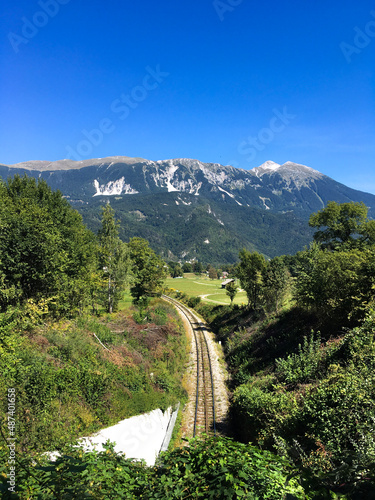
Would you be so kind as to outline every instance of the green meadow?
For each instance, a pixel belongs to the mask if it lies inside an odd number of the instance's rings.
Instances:
[[[200,296],[204,302],[227,305],[230,304],[230,300],[226,293],[225,289],[220,288],[223,280],[213,280],[203,275],[198,276],[193,273],[185,273],[183,278],[167,278],[166,283],[166,287],[183,292],[190,296]],[[246,293],[239,291],[234,300],[234,304],[246,304],[247,300]]]

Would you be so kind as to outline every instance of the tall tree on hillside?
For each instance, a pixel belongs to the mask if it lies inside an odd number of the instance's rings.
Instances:
[[[267,266],[263,274],[264,294],[266,304],[272,308],[275,308],[277,314],[279,311],[279,307],[287,291],[287,286],[290,275],[281,257],[274,257],[271,261],[267,263]]]
[[[226,285],[225,290],[226,288],[226,293],[229,297],[231,302],[231,306],[233,305],[233,301],[238,291],[238,288],[236,283],[234,282],[236,281],[231,281]]]
[[[262,288],[263,282],[262,275],[266,267],[265,257],[257,252],[251,252],[245,249],[242,249],[239,254],[240,262],[237,266],[236,271],[236,275],[240,280],[241,286],[246,292],[248,299],[248,306],[254,309],[257,307],[259,298]]]
[[[156,296],[160,296],[163,288],[164,282],[168,274],[168,267],[164,261],[149,247],[148,241],[138,237],[131,239],[128,245],[129,247],[131,263],[133,270],[133,276],[130,290],[134,303],[142,306],[146,305],[150,297]]]
[[[322,248],[327,248],[331,250],[356,248],[375,243],[375,221],[367,219],[368,207],[362,202],[352,202],[339,204],[335,202],[329,202],[325,208],[311,215],[309,221],[309,226],[317,228],[314,239],[321,244]]]
[[[95,237],[84,225],[81,217],[62,196],[59,191],[53,192],[45,181],[32,178],[26,176],[22,177],[16,175],[13,179],[9,179],[6,183],[0,180],[0,306],[5,309],[10,305],[22,304],[29,300],[37,301],[48,299],[49,307],[56,314],[69,314],[82,307],[87,293],[87,280],[88,270],[95,259]]]
[[[169,263],[168,261],[169,272],[171,276],[171,277],[175,278],[184,276],[183,275],[183,270],[179,262],[170,261]]]
[[[296,284],[296,295],[297,303],[303,307],[313,310],[319,318],[334,320],[342,326],[349,320],[357,321],[365,316],[367,310],[373,307],[375,286],[375,248],[344,250],[332,252],[312,246],[309,250],[305,250],[300,260],[300,269]]]
[[[98,233],[100,262],[106,291],[106,307],[108,312],[112,313],[120,298],[121,293],[125,288],[129,267],[129,256],[126,244],[121,241],[118,235],[118,222],[115,220],[114,211],[108,202],[102,209],[102,226]]]

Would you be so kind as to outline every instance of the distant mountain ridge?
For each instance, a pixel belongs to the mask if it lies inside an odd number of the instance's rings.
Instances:
[[[117,196],[133,194],[148,194],[158,192],[182,192],[191,194],[208,196],[216,199],[230,197],[239,205],[247,206],[280,212],[292,211],[301,216],[308,217],[310,213],[323,207],[329,201],[363,201],[373,211],[375,207],[375,196],[370,194],[354,190],[309,167],[291,162],[282,165],[269,161],[251,170],[245,170],[215,163],[206,163],[191,159],[180,159],[152,161],[141,158],[133,158],[116,156],[112,157],[80,161],[62,160],[54,162],[40,161],[25,162],[13,165],[0,165],[0,176],[5,177],[18,172],[45,178],[52,187],[57,188],[72,199],[79,198],[91,198],[95,196]]]
[[[312,234],[307,224],[308,217],[331,201],[343,202],[362,201],[369,207],[369,215],[375,218],[375,196],[352,189],[309,167],[291,162],[282,165],[269,161],[251,170],[247,170],[185,158],[155,161],[119,156],[80,161],[62,160],[54,162],[42,161],[32,161],[11,165],[0,165],[0,175],[3,179],[20,173],[44,179],[54,189],[59,189],[72,204],[80,210],[89,226],[96,229],[100,204],[109,199],[120,216],[123,239],[139,234],[146,237],[163,256],[175,259],[209,258],[211,252],[216,262],[234,261],[242,245],[260,251],[268,256],[284,253],[293,253],[309,242]],[[190,222],[197,214],[206,222],[200,232]],[[284,233],[279,232],[282,226]]]

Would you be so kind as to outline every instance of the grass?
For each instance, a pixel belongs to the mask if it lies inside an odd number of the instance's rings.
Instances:
[[[168,278],[166,281],[166,287],[181,291],[190,296],[201,296],[204,302],[228,305],[230,304],[230,300],[226,293],[225,289],[220,288],[223,280],[212,280],[204,275],[198,276],[192,273],[185,273],[183,278]],[[238,292],[234,300],[234,304],[246,304],[247,302],[246,292]]]
[[[119,301],[118,308],[119,311],[129,311],[133,304],[132,303],[132,297],[130,294],[130,292],[128,288],[124,293],[122,299]]]
[[[185,293],[189,296],[201,296],[203,302],[210,303],[214,303],[220,305],[230,305],[230,300],[226,293],[225,289],[221,288],[222,279],[211,280],[205,275],[198,276],[193,273],[185,273],[183,278],[167,278],[165,285],[168,288],[181,291]],[[122,311],[129,311],[132,306],[132,298],[128,289],[126,290],[119,304],[118,309]],[[245,292],[238,292],[233,302],[236,305],[247,304],[247,297]]]

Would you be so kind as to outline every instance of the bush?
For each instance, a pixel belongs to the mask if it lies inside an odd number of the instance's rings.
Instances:
[[[283,358],[276,359],[276,373],[279,379],[282,381],[293,384],[298,383],[304,383],[315,379],[318,375],[321,368],[321,364],[323,357],[323,351],[321,348],[321,341],[319,333],[314,337],[314,333],[312,332],[309,338],[304,337],[303,345],[299,344],[298,349],[298,353],[288,355],[287,358],[281,359]]]
[[[159,307],[152,311],[151,318],[153,322],[157,325],[162,326],[166,324],[168,319],[167,313],[165,309],[160,307]]]
[[[304,404],[299,413],[289,424],[305,449],[314,449],[318,443],[322,443],[329,456],[336,477],[335,481],[350,480],[354,481],[365,477],[369,473],[368,466],[370,462],[375,470],[375,448],[374,444],[375,416],[375,375],[368,372],[365,378],[363,373],[358,374],[341,370],[334,370],[332,374],[316,388],[309,390],[304,399]],[[310,436],[307,440],[305,436]]]
[[[247,441],[258,442],[264,444],[273,445],[273,432],[279,432],[279,428],[283,423],[294,411],[297,407],[297,403],[293,393],[288,393],[282,390],[272,390],[272,385],[269,384],[269,379],[266,379],[266,387],[258,387],[250,382],[249,384],[239,386],[235,391],[233,395],[231,412],[234,416],[235,424],[237,431],[241,434],[241,438]]]
[[[241,444],[222,438],[211,438],[191,441],[190,446],[176,449],[171,452],[163,453],[158,467],[147,467],[142,463],[134,462],[114,452],[112,444],[106,443],[104,451],[86,453],[80,448],[66,447],[56,462],[49,463],[45,459],[37,459],[24,454],[20,457],[22,467],[18,467],[17,476],[17,488],[19,493],[11,497],[20,499],[35,498],[45,499],[54,498],[87,498],[102,500],[109,498],[134,499],[165,499],[172,500],[192,498],[205,500],[216,499],[234,499],[239,498],[272,500],[295,499],[295,500],[308,498],[296,475],[295,471],[287,461],[279,458],[269,452],[260,450],[254,446]],[[5,447],[0,447],[0,491],[4,498],[11,498],[7,493],[7,451]]]
[[[195,308],[201,301],[201,297],[190,297],[187,301],[187,305],[192,308]]]

